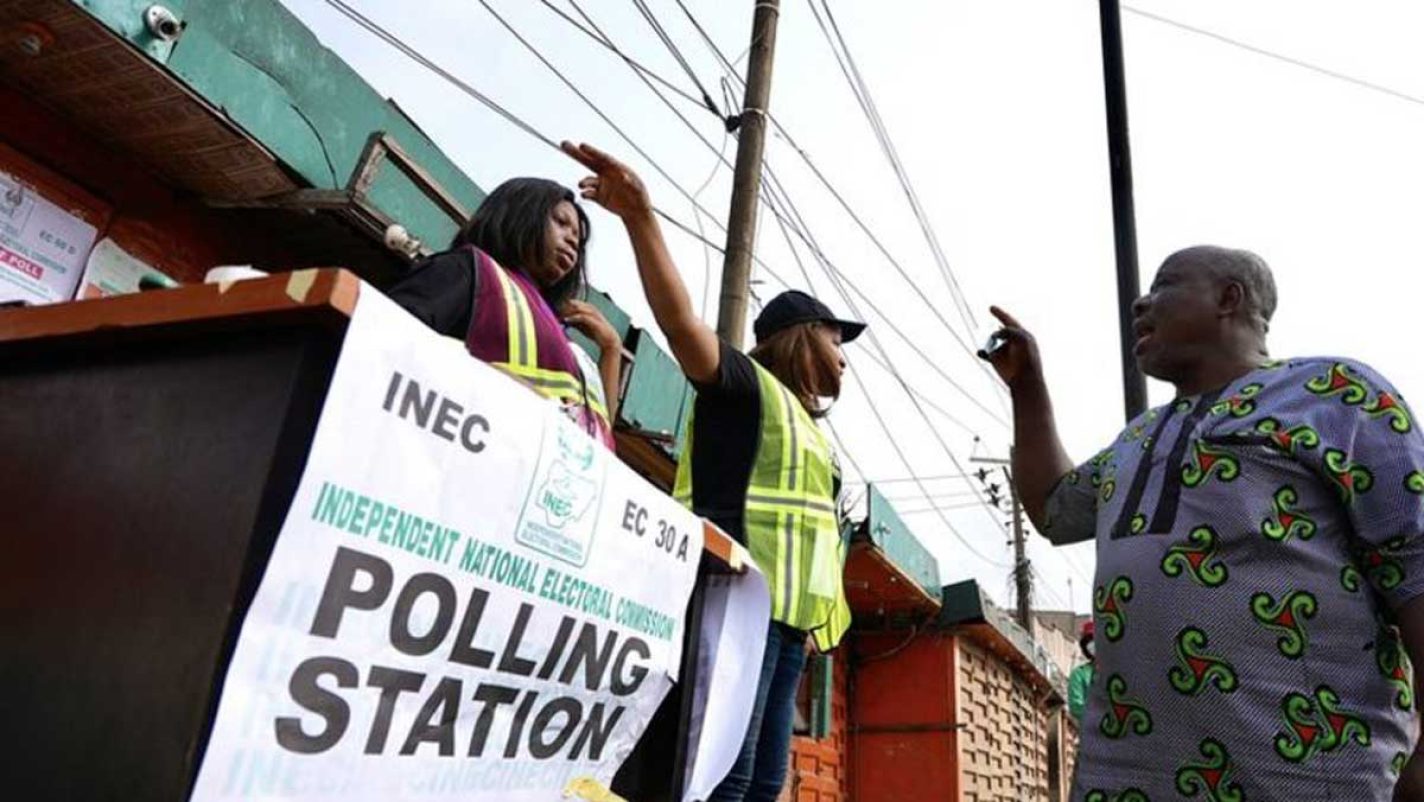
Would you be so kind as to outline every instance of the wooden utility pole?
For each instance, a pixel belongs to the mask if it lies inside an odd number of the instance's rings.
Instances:
[[[1135,343],[1131,306],[1140,294],[1131,160],[1129,142],[1125,77],[1121,36],[1119,0],[1099,0],[1102,61],[1103,65],[1106,116],[1110,163],[1110,174],[1118,288],[1120,342],[1126,419],[1130,421],[1146,409],[1146,379],[1138,368],[1133,350]]]
[[[779,0],[756,0],[745,95],[740,118],[737,154],[729,216],[717,329],[719,335],[734,347],[741,348],[745,327],[756,230],[756,215],[758,203],[777,24],[779,15]]]
[[[969,462],[1001,466],[1007,483],[1010,496],[1013,519],[1014,572],[1016,603],[1016,619],[1025,630],[1032,636],[1034,631],[1032,624],[1032,584],[1031,565],[1027,557],[1025,530],[1023,524],[1023,511],[1011,471],[1012,459],[985,457],[971,457]]]
[[[1014,571],[1016,591],[1016,607],[1017,619],[1022,627],[1032,636],[1034,631],[1032,624],[1032,578],[1026,552],[1025,534],[1023,524],[1023,512],[1010,469],[1005,466],[1004,473],[1009,486],[1013,517]]]

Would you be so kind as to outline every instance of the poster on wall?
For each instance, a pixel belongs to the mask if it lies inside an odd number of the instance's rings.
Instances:
[[[87,258],[78,290],[75,294],[76,299],[90,299],[139,292],[144,281],[156,287],[177,287],[177,283],[165,274],[129,253],[108,237],[98,240]]]
[[[46,304],[72,299],[98,232],[94,226],[44,197],[9,173],[0,171],[0,303],[22,301],[31,304]]]
[[[608,785],[675,680],[682,654],[684,615],[704,543],[701,521],[626,467],[564,415],[517,383],[470,357],[460,342],[436,335],[372,288],[362,286],[301,481],[238,639],[192,799],[210,800],[554,800],[572,785]]]

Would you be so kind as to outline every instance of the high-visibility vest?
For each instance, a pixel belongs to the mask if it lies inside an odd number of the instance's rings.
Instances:
[[[582,421],[590,426],[590,433],[609,447],[613,448],[612,429],[605,400],[596,382],[587,382],[557,316],[530,280],[507,271],[486,254],[476,249],[473,254],[476,266],[476,301],[466,344],[471,353],[529,386],[540,394],[576,408]]]
[[[769,582],[772,619],[811,633],[822,652],[835,646],[851,623],[851,614],[845,598],[842,577],[845,549],[840,533],[834,495],[837,471],[831,446],[810,415],[788,389],[766,369],[753,361],[758,376],[760,401],[760,432],[744,507],[744,528],[747,548]],[[692,437],[693,421],[689,415],[687,434],[677,470],[673,495],[685,505],[692,505],[692,452],[699,447]]]

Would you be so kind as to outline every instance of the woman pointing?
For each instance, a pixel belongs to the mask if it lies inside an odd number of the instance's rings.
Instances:
[[[838,320],[825,305],[803,292],[788,291],[769,301],[754,323],[756,345],[748,355],[735,350],[698,317],[668,251],[644,184],[630,168],[590,145],[563,143],[563,150],[594,173],[579,183],[581,194],[621,218],[629,235],[647,300],[677,362],[697,393],[677,471],[675,496],[745,545],[768,580],[771,597],[771,619],[749,729],[735,764],[709,800],[775,800],[781,789],[788,764],[796,690],[805,661],[808,634],[822,651],[835,646],[851,621],[841,582],[842,550],[836,504],[841,479],[832,447],[815,422],[828,411],[822,400],[838,398],[845,364],[840,348],[860,334],[865,324]]]

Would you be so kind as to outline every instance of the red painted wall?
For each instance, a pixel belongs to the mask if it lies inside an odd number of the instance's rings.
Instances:
[[[850,755],[852,764],[849,797],[853,802],[902,802],[906,800],[955,800],[959,798],[956,665],[955,636],[941,632],[925,632],[907,642],[908,631],[859,635],[855,638],[858,661],[852,678]]]

